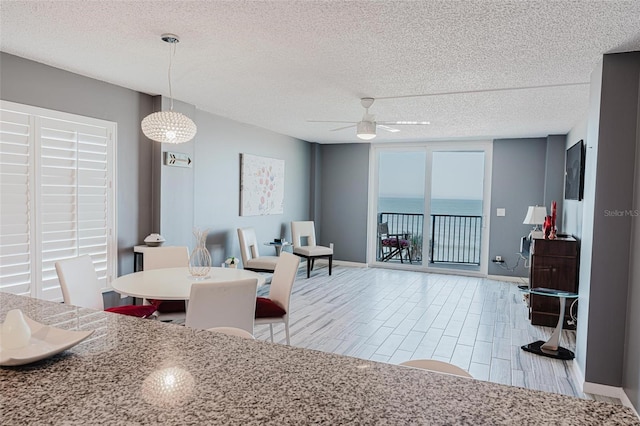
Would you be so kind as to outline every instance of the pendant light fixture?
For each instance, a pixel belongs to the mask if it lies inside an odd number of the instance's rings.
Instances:
[[[175,53],[175,48],[179,40],[178,36],[173,34],[163,34],[161,37],[163,41],[170,44],[169,68],[168,72],[170,107],[170,111],[162,111],[153,113],[147,116],[142,120],[141,125],[142,130],[145,136],[155,141],[160,142],[177,144],[187,142],[194,138],[197,131],[197,127],[193,121],[182,113],[173,111],[173,101],[171,81],[171,74],[172,58]]]

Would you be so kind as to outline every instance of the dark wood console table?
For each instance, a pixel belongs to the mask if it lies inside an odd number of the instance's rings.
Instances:
[[[573,237],[550,239],[533,239],[531,246],[530,288],[540,287],[574,293],[578,293],[578,243]],[[530,317],[532,325],[555,327],[558,321],[559,313],[558,305],[559,301],[557,297],[551,297],[538,294],[530,294]],[[565,313],[564,328],[575,329],[574,325],[566,322],[571,319],[568,308]]]

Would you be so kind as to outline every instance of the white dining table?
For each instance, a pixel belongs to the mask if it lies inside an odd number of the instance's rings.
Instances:
[[[205,283],[235,281],[253,278],[258,279],[258,287],[265,285],[265,277],[257,273],[241,269],[232,268],[212,267],[206,278],[202,279],[196,279],[190,275],[188,267],[180,267],[176,268],[163,268],[137,272],[121,276],[114,280],[111,284],[114,290],[122,295],[148,299],[167,300],[188,300],[190,296],[191,284],[196,283]]]

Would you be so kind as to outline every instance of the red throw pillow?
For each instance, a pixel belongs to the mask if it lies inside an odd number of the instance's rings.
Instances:
[[[261,297],[256,297],[256,309],[255,318],[263,318],[282,317],[286,312],[285,310],[275,303],[269,299]]]
[[[129,305],[125,306],[118,306],[106,309],[105,311],[115,313],[131,316],[142,318],[145,318],[151,315],[156,311],[156,307],[153,305]]]

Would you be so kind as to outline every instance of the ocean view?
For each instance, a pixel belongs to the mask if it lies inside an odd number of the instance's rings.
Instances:
[[[432,217],[424,216],[424,200],[420,198],[394,197],[380,197],[378,205],[379,219],[381,223],[388,222],[391,233],[401,232],[410,236],[412,243],[412,257],[414,261],[422,261],[422,241],[429,241],[429,255],[432,262],[479,264],[480,260],[480,250],[482,217],[482,200],[462,199],[431,199],[431,215],[449,215]],[[428,228],[434,226],[433,233],[423,237],[423,228],[426,224]],[[477,218],[462,218],[458,216],[474,216]]]
[[[482,200],[448,199],[433,199],[431,205],[431,214],[465,215],[482,216]],[[380,197],[378,201],[378,212],[397,213],[424,213],[424,199],[420,198],[386,197]]]

